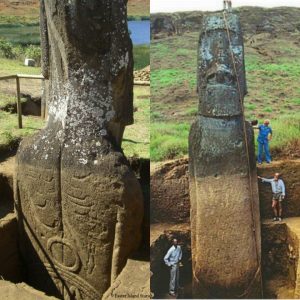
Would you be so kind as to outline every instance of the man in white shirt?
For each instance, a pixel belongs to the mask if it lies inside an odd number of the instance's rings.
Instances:
[[[285,185],[282,179],[278,178],[281,176],[280,175],[279,173],[275,173],[273,179],[267,179],[259,176],[257,177],[263,181],[261,182],[267,182],[271,184],[273,196],[272,201],[272,207],[274,212],[274,216],[273,221],[281,221],[282,219],[282,202],[285,197]]]
[[[173,239],[173,245],[168,251],[164,258],[164,261],[166,265],[170,267],[170,275],[169,294],[172,296],[176,296],[176,290],[178,289],[179,285],[179,263],[181,260],[182,256],[182,252],[181,248],[178,244],[178,243],[177,239]]]

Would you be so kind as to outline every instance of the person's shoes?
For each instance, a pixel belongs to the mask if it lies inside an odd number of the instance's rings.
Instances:
[[[271,164],[271,161],[267,161],[267,164]]]
[[[261,163],[263,162],[258,162],[259,165],[263,164]]]
[[[273,219],[273,223],[274,222],[278,220],[277,217],[274,217]]]
[[[279,216],[278,221],[281,222],[282,220],[281,216],[280,218]]]
[[[176,296],[175,292],[171,291],[170,290],[169,295],[174,296]]]

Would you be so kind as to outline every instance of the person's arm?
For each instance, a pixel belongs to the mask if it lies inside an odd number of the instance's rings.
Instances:
[[[259,129],[260,125],[259,125],[257,120],[252,120],[251,123],[253,129]]]
[[[261,179],[263,181],[261,182],[266,182],[270,183],[274,180],[273,179],[269,179],[258,176],[257,175],[258,179]]]
[[[164,261],[166,265],[170,266],[169,258],[171,254],[171,248],[170,248],[164,258]]]
[[[282,194],[283,197],[285,197],[285,185],[283,181],[284,180],[281,180]]]
[[[182,257],[182,250],[180,246],[180,248],[179,261],[181,261]]]
[[[273,136],[272,129],[270,126],[270,131],[268,139],[270,142],[272,139],[272,134]]]

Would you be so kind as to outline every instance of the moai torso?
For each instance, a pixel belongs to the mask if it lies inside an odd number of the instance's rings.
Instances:
[[[127,28],[126,0],[109,0],[73,1],[43,0],[41,4],[41,19],[43,58],[43,73],[49,80],[49,112],[47,126],[32,138],[23,141],[17,155],[17,170],[15,186],[16,202],[21,234],[21,249],[27,273],[27,282],[51,295],[66,299],[100,299],[124,266],[127,258],[139,245],[143,211],[141,189],[120,148],[124,127],[132,122],[133,105],[132,100],[133,76],[132,46]]]
[[[198,56],[198,76],[199,114],[191,127],[189,139],[189,169],[191,212],[192,253],[193,269],[193,291],[194,297],[205,298],[257,298],[261,297],[260,244],[260,231],[258,195],[254,149],[253,131],[248,123],[244,123],[242,101],[246,91],[243,45],[242,35],[238,17],[232,14],[226,16],[228,24],[228,33],[222,13],[206,16],[203,22],[203,27],[200,37]],[[249,152],[247,155],[246,138]]]

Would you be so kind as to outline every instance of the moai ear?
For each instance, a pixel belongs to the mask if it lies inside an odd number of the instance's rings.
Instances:
[[[48,36],[47,18],[46,15],[44,0],[40,0],[40,23],[41,43],[41,48],[42,52],[41,63],[42,75],[46,78],[44,79],[49,79],[49,63],[50,65],[49,59],[49,55],[50,51],[49,47],[50,47]]]

